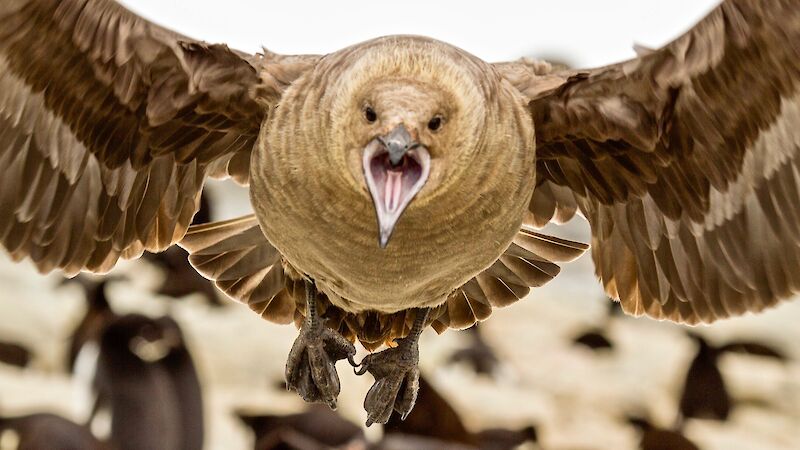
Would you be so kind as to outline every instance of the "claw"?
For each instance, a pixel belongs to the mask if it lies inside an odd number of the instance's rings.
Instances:
[[[367,363],[361,362],[363,363],[353,366],[353,368],[354,374],[358,376],[364,375],[368,370],[369,367]]]
[[[340,342],[336,342],[335,331],[320,326],[319,328],[304,328],[294,344],[287,361],[286,372],[287,387],[298,392],[305,401],[315,403],[325,403],[333,409],[336,409],[336,398],[340,391],[340,382],[335,366],[336,361],[349,357],[355,353],[355,347],[347,341],[347,346],[342,346]]]
[[[398,400],[395,404],[395,409],[401,416],[401,420],[405,420],[412,410],[416,402],[419,388],[419,371],[417,367],[415,367],[407,373],[403,381],[402,387],[403,389],[402,393],[398,395]]]
[[[308,298],[308,317],[288,356],[285,373],[287,389],[296,391],[305,401],[313,403],[326,403],[332,410],[337,408],[337,398],[340,391],[340,382],[335,366],[336,361],[346,358],[351,359],[356,352],[355,347],[341,335],[322,324],[316,313],[315,296],[317,292],[312,284],[307,286]]]
[[[358,368],[354,368],[354,372],[359,376],[369,371],[375,378],[375,382],[368,392],[363,405],[368,413],[367,427],[373,423],[387,423],[393,410],[405,418],[412,409],[416,400],[418,386],[419,372],[417,368],[418,352],[416,344],[413,345],[403,345],[374,354],[366,356]]]
[[[360,364],[352,364],[357,375],[362,375],[369,371],[375,378],[375,382],[368,392],[364,402],[364,407],[368,414],[367,427],[374,423],[387,423],[393,411],[397,411],[404,420],[412,410],[416,401],[419,384],[419,370],[417,366],[419,357],[418,340],[428,314],[429,310],[418,310],[414,325],[406,338],[400,340],[398,346],[365,357]]]
[[[348,355],[347,359],[350,365],[354,368],[354,372],[358,375],[362,375],[355,370],[356,369],[364,364],[363,363],[356,363],[353,357],[355,355]]]

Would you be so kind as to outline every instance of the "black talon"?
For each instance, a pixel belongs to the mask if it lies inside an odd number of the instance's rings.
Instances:
[[[337,407],[336,399],[340,391],[340,384],[338,374],[335,367],[335,362],[341,359],[351,360],[356,352],[355,347],[341,335],[323,324],[316,311],[316,288],[312,282],[306,282],[306,300],[307,316],[298,336],[294,343],[287,359],[286,370],[286,384],[288,390],[294,390],[307,402],[327,404],[332,410]]]
[[[375,382],[368,392],[364,402],[364,407],[368,414],[366,424],[367,428],[374,423],[387,423],[393,411],[397,411],[404,420],[411,411],[416,401],[419,382],[419,371],[417,366],[419,353],[418,348],[418,341],[430,309],[418,309],[413,326],[407,337],[399,340],[397,347],[388,349],[378,353],[366,356],[359,365],[354,365],[354,372],[359,376],[369,371],[375,378]]]
[[[363,375],[364,374],[368,371],[368,367],[367,365],[362,363],[358,365],[353,368],[355,374],[359,376]]]

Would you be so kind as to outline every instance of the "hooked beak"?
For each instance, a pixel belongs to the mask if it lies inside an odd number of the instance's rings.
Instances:
[[[405,127],[401,123],[387,135],[379,137],[368,144],[364,151],[362,163],[367,186],[373,200],[378,222],[380,247],[385,248],[401,214],[426,182],[430,171],[430,155],[425,147],[412,139]]]

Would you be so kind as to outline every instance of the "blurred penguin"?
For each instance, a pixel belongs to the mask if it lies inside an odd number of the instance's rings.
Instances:
[[[96,418],[103,412],[110,414],[110,440],[118,449],[145,449],[149,450],[164,449],[198,450],[202,448],[204,435],[203,414],[201,388],[192,359],[187,349],[181,332],[176,322],[168,317],[153,319],[138,314],[131,314],[114,319],[101,334],[97,367],[94,381],[97,397],[92,417]]]
[[[29,450],[103,450],[109,447],[97,439],[87,427],[79,425],[62,417],[47,413],[41,413],[24,416],[0,418],[0,449]]]
[[[719,366],[719,360],[722,355],[730,353],[737,353],[773,359],[784,363],[787,359],[783,352],[764,343],[745,340],[736,340],[720,346],[714,346],[697,333],[688,333],[697,345],[697,352],[686,373],[683,390],[679,404],[680,408],[680,414],[677,420],[677,426],[681,425],[684,419],[694,418],[726,421],[730,413],[736,402],[731,398]]]
[[[76,363],[82,350],[87,351],[92,355],[91,360],[96,359],[98,338],[107,325],[118,317],[111,308],[106,297],[106,287],[108,283],[116,280],[118,278],[106,278],[95,280],[80,276],[74,279],[84,288],[87,306],[86,314],[71,335],[67,364],[69,370],[74,372],[76,368]],[[84,349],[87,344],[92,344],[93,349]]]
[[[465,347],[454,352],[449,358],[449,363],[464,363],[469,367],[477,374],[481,375],[492,376],[496,373],[500,364],[498,357],[491,346],[487,343],[482,334],[478,324],[477,323],[464,332],[469,336],[469,344]]]
[[[699,450],[699,447],[690,440],[678,429],[668,429],[659,427],[652,424],[648,419],[640,417],[629,417],[628,422],[641,432],[639,447],[642,450]]]
[[[361,427],[343,418],[337,413],[322,405],[312,405],[303,413],[287,415],[255,415],[243,412],[238,413],[239,419],[252,430],[255,438],[254,450],[268,450],[289,448],[316,449],[328,449],[335,448],[348,450],[366,448],[363,431]]]
[[[384,427],[384,439],[372,450],[431,449],[451,449],[510,450],[527,443],[537,443],[537,432],[535,426],[529,426],[519,429],[493,428],[473,433],[467,429],[454,407],[422,375],[419,380],[419,391],[416,408],[404,419],[394,413]]]

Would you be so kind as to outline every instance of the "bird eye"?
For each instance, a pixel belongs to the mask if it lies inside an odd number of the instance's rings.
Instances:
[[[371,123],[375,122],[377,119],[377,115],[375,111],[370,107],[366,107],[364,111],[364,115],[367,121]]]
[[[433,131],[437,131],[441,126],[442,122],[442,118],[440,116],[436,116],[429,121],[427,126],[429,130]]]

